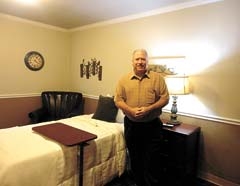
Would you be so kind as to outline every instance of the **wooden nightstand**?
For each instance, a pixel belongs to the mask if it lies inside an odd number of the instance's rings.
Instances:
[[[166,127],[163,128],[163,138],[161,155],[162,165],[161,172],[160,172],[162,179],[166,186],[194,186],[196,179],[197,175],[198,153],[199,143],[200,127],[192,125],[186,124],[182,124],[176,126],[172,128]]]

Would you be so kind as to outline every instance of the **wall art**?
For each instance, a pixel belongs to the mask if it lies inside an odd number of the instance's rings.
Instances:
[[[183,75],[185,72],[185,56],[157,56],[155,57],[149,57],[149,62],[148,69],[153,71],[161,73],[163,76],[170,75]]]
[[[91,76],[93,76],[97,75],[98,76],[98,80],[101,81],[102,79],[102,67],[100,63],[100,60],[95,59],[97,58],[92,58],[91,60],[87,61],[84,60],[86,59],[83,59],[81,64],[80,65],[80,76],[82,79],[85,75],[88,80]]]

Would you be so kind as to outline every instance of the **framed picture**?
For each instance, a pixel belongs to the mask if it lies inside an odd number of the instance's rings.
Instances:
[[[176,75],[180,76],[183,75],[184,77],[186,68],[185,56],[157,56],[155,57],[149,57],[149,64],[148,69],[157,72],[162,73],[163,76],[170,75]]]

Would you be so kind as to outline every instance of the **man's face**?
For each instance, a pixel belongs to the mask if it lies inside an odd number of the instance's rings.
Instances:
[[[138,52],[135,52],[134,57],[133,55],[132,63],[134,70],[136,74],[142,74],[146,72],[147,68],[148,60],[146,55],[145,52],[140,51],[136,51]]]

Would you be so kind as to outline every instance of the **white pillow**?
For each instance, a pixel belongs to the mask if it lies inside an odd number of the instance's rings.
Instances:
[[[117,115],[116,118],[116,122],[119,123],[124,123],[124,118],[125,116],[121,109],[118,109]]]

